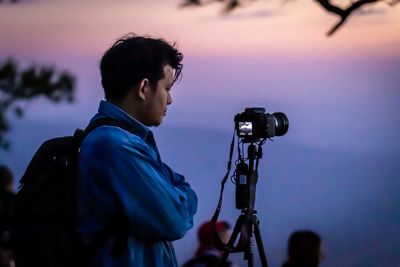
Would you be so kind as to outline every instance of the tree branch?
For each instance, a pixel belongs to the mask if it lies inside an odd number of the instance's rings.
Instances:
[[[70,102],[74,102],[75,78],[66,72],[56,73],[53,67],[42,67],[32,66],[24,70],[19,70],[15,62],[11,60],[8,60],[0,65],[0,149],[7,149],[10,144],[4,137],[9,128],[9,124],[7,118],[9,110],[13,110],[18,117],[22,117],[24,110],[19,106],[16,103],[22,100],[30,101],[38,97],[43,96],[53,102],[57,103],[63,100]]]
[[[343,9],[331,3],[330,0],[316,0],[316,2],[320,4],[322,8],[329,12],[337,15],[340,17],[340,21],[335,25],[328,31],[327,36],[331,36],[332,35],[346,22],[348,18],[354,11],[359,9],[360,8],[365,5],[370,4],[377,2],[382,0],[360,0],[353,3],[348,7],[345,9]]]
[[[327,36],[331,36],[340,28],[341,28],[351,14],[365,5],[367,5],[379,2],[384,2],[390,6],[393,6],[400,3],[400,0],[359,0],[352,3],[346,8],[342,8],[335,4],[331,2],[333,0],[315,0],[320,6],[328,12],[336,15],[339,17],[339,21],[327,32]],[[228,13],[237,8],[244,6],[243,3],[248,2],[253,2],[257,0],[182,0],[184,1],[181,5],[182,7],[191,6],[202,6],[211,3],[216,2],[220,2],[225,4],[225,8],[224,13]]]

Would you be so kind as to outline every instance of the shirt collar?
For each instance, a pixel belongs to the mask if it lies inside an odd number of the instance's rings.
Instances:
[[[110,117],[116,120],[121,121],[126,123],[130,126],[137,131],[136,134],[145,141],[148,136],[152,136],[152,133],[150,129],[146,126],[127,113],[119,107],[116,105],[108,101],[102,100],[99,105],[98,112],[92,120],[93,121],[101,117]]]

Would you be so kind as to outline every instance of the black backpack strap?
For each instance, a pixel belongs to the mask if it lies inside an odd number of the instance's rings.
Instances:
[[[121,207],[116,217],[111,220],[106,226],[97,232],[93,235],[89,244],[88,243],[85,250],[86,252],[86,260],[89,261],[93,258],[95,254],[101,247],[103,245],[114,235],[116,235],[111,251],[111,255],[114,257],[118,257],[122,251],[126,246],[128,235],[125,228],[125,224],[126,219]],[[111,126],[115,126],[130,132],[130,133],[135,134],[137,133],[135,129],[127,123],[116,120],[109,117],[104,117],[96,120],[91,123],[87,126],[85,130],[77,129],[74,135],[80,145],[84,139],[90,132],[99,127],[104,125]],[[120,228],[122,224],[124,227]]]

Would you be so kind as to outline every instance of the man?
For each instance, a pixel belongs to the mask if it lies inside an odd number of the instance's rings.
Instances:
[[[137,36],[128,36],[117,41],[103,56],[100,68],[106,101],[101,101],[98,112],[92,119],[91,123],[102,118],[111,118],[127,126],[122,128],[115,126],[101,126],[90,132],[82,144],[78,164],[77,197],[77,230],[88,246],[97,240],[95,235],[112,224],[115,230],[108,239],[99,245],[90,262],[90,266],[119,267],[161,267],[178,266],[171,241],[182,238],[193,225],[193,217],[197,208],[197,197],[182,175],[176,173],[162,162],[152,132],[148,127],[160,125],[172,100],[170,91],[174,83],[180,76],[182,67],[182,54],[173,46],[161,39]]]

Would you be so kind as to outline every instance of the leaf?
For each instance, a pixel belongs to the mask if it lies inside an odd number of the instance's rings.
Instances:
[[[16,64],[11,60],[10,59],[3,63],[0,67],[0,91],[7,92],[5,93],[10,93],[15,85],[16,82],[17,68]]]
[[[16,107],[15,107],[14,111],[17,117],[19,118],[23,117],[24,113],[23,109],[19,106],[18,106]]]
[[[4,141],[0,140],[0,148],[7,151],[8,150],[10,149],[10,142],[8,141]]]

